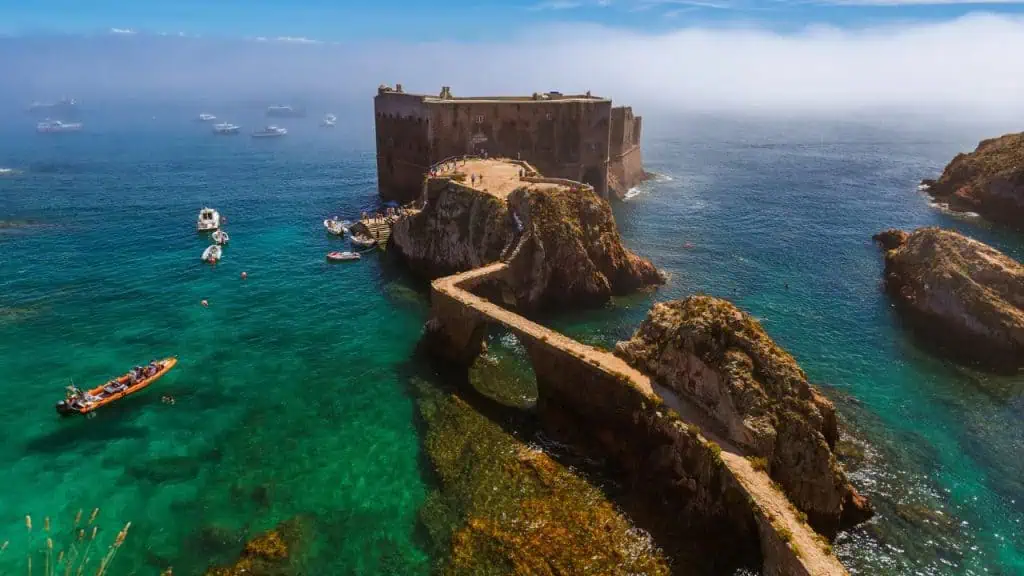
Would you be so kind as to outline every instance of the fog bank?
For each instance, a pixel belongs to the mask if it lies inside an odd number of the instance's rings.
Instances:
[[[456,94],[528,93],[547,90],[590,91],[649,109],[689,111],[737,111],[772,114],[841,113],[857,110],[955,111],[959,114],[1010,117],[1024,113],[1024,78],[1012,67],[1024,49],[1024,19],[980,14],[940,23],[907,23],[852,30],[813,27],[794,33],[780,33],[752,26],[722,28],[690,27],[655,36],[591,26],[565,25],[532,30],[511,41],[490,43],[326,43],[299,38],[237,40],[136,34],[123,30],[92,37],[53,36],[0,38],[0,61],[6,62],[4,95],[24,101],[69,95],[88,100],[149,99],[272,101],[302,99],[366,102],[379,84],[402,82],[407,90],[436,93],[444,83]]]

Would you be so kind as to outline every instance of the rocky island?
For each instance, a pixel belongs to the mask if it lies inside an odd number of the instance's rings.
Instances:
[[[922,180],[922,187],[939,202],[946,204],[951,210],[976,212],[988,220],[1024,230],[1024,133],[1015,133],[981,141],[973,152],[958,154],[946,167],[938,180]]]
[[[871,507],[849,482],[834,453],[839,434],[834,405],[812,386],[794,358],[768,336],[757,321],[727,301],[706,296],[693,296],[686,299],[655,304],[630,340],[617,343],[616,354],[709,416],[719,434],[747,450],[753,459],[783,487],[787,496],[806,516],[817,531],[833,537],[837,530],[860,523],[872,515]]]
[[[920,335],[957,358],[974,362],[989,368],[1014,370],[1024,366],[1024,266],[990,246],[952,231],[929,226],[909,233],[891,229],[874,236],[885,251],[885,286],[899,310]]]
[[[504,159],[465,159],[441,165],[423,186],[422,209],[395,223],[390,240],[412,269],[427,278],[435,278],[480,267],[516,254],[520,272],[509,296],[520,309],[534,309],[563,304],[598,305],[615,296],[665,282],[662,274],[648,261],[633,254],[623,246],[610,206],[589,185],[567,180],[543,177],[531,164]]]

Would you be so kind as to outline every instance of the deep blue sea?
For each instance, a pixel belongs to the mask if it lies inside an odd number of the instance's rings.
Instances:
[[[201,110],[244,125],[243,133],[266,123],[259,108],[145,106],[84,110],[85,131],[41,136],[19,111],[0,121],[0,541],[12,540],[0,571],[22,570],[26,546],[38,547],[43,516],[51,516],[55,532],[65,530],[78,509],[100,507],[98,522],[108,542],[124,522],[133,522],[112,574],[155,574],[171,564],[176,575],[197,573],[236,554],[241,540],[298,513],[316,518],[317,539],[304,553],[310,574],[428,573],[431,560],[419,537],[417,513],[430,487],[406,373],[429,306],[421,287],[398,267],[375,254],[355,264],[329,265],[323,256],[345,244],[324,234],[321,221],[330,215],[351,216],[377,205],[370,107],[317,111],[310,118],[280,121],[292,131],[284,139],[218,137],[192,119]],[[627,245],[671,273],[671,282],[654,294],[621,299],[602,309],[554,316],[550,324],[588,342],[610,344],[629,335],[653,301],[704,292],[728,298],[763,321],[768,331],[837,403],[850,436],[861,453],[850,473],[880,511],[869,524],[842,536],[835,549],[854,574],[1024,574],[1024,377],[991,377],[942,361],[919,346],[901,326],[881,288],[881,256],[870,236],[886,227],[951,226],[1024,259],[1024,237],[943,213],[915,189],[920,178],[934,176],[957,153],[1001,127],[907,122],[647,115],[643,143],[648,168],[661,175],[614,208]],[[73,380],[79,386],[101,382],[149,359],[179,355],[180,364],[153,388],[87,418],[59,419],[52,405]],[[208,240],[194,232],[199,207],[216,207],[232,237],[222,262],[214,267],[199,263]],[[317,118],[324,111],[339,113],[337,129],[318,129]],[[36,525],[30,536],[23,516],[31,514]]]

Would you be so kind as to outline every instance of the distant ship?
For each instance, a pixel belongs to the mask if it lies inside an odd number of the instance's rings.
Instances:
[[[285,135],[288,133],[287,129],[271,125],[262,130],[253,132],[251,137],[258,138],[280,137]]]
[[[45,103],[43,102],[33,102],[28,109],[29,112],[52,112],[71,113],[77,111],[78,107],[78,102],[72,98],[64,98],[56,102]]]
[[[218,123],[213,126],[213,130],[215,134],[229,135],[236,134],[240,133],[240,126],[233,124],[224,122],[226,123]]]
[[[37,124],[37,132],[43,133],[72,132],[78,131],[82,129],[82,123],[65,123],[58,120],[50,120],[48,119]]]
[[[337,119],[335,115],[329,113],[324,116],[321,122],[320,127],[335,127]]]
[[[205,113],[201,113],[198,117],[197,120],[201,122],[209,122],[217,119],[215,115]]]
[[[296,118],[305,116],[305,111],[293,107],[288,105],[277,105],[268,107],[266,113],[267,117],[291,117]]]

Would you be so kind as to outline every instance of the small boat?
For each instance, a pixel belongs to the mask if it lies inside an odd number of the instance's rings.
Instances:
[[[224,135],[234,135],[240,133],[240,126],[233,124],[224,122],[213,125],[213,130],[215,134]]]
[[[376,244],[376,240],[368,237],[354,234],[350,236],[351,243],[358,245],[356,246],[368,247],[372,246]]]
[[[361,256],[359,253],[347,251],[332,251],[327,254],[327,259],[330,261],[336,262],[360,260]]]
[[[258,138],[279,137],[284,136],[288,133],[287,129],[273,125],[269,125],[262,130],[253,132],[251,137]]]
[[[326,219],[322,222],[328,233],[339,236],[342,236],[348,232],[351,224],[348,220],[340,221],[335,217],[331,219]]]
[[[71,114],[78,110],[78,102],[72,98],[64,98],[58,101],[46,103],[42,102],[33,102],[28,109],[29,112],[41,112],[45,111]]]
[[[197,120],[201,122],[208,122],[213,121],[217,119],[215,115],[210,114],[206,113],[202,113],[198,116]]]
[[[44,133],[74,132],[82,130],[82,123],[65,123],[58,120],[50,120],[48,119],[37,124],[37,132]]]
[[[202,261],[213,264],[220,260],[222,256],[222,250],[221,246],[215,244],[209,246],[203,253],[201,257]]]
[[[211,237],[216,244],[220,245],[224,245],[228,243],[230,238],[226,232],[220,229],[214,231]]]
[[[321,127],[335,127],[337,118],[334,114],[327,113],[323,118],[320,124]]]
[[[219,229],[221,218],[219,214],[215,209],[205,207],[200,210],[197,221],[197,230],[200,232],[210,231]]]
[[[171,357],[162,360],[154,361],[144,367],[137,367],[120,377],[86,391],[80,390],[73,385],[68,387],[65,399],[56,404],[56,410],[60,415],[87,414],[103,406],[109,404],[145,388],[164,375],[177,364],[177,357]]]
[[[277,105],[268,107],[266,113],[267,117],[287,117],[292,118],[303,117],[305,116],[305,112],[288,105]]]

